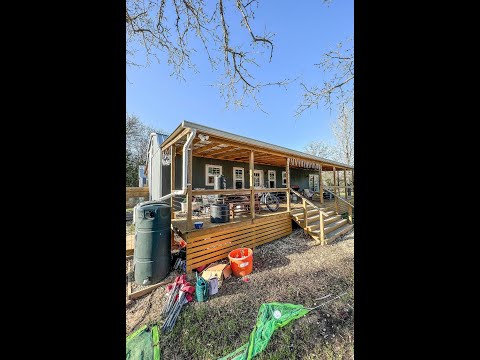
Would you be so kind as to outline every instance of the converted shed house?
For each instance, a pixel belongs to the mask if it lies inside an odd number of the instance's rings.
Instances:
[[[170,202],[172,209],[172,229],[187,242],[187,271],[226,257],[231,250],[238,247],[254,247],[286,235],[292,231],[292,220],[298,224],[320,244],[327,244],[353,227],[354,194],[353,181],[353,167],[337,162],[183,120],[170,136],[151,134],[146,169],[148,179],[150,199]],[[211,210],[218,207],[220,202],[227,213],[220,223],[212,222]],[[215,189],[216,178],[222,174],[227,188]],[[333,186],[324,185],[324,177],[327,172],[333,173]],[[203,228],[197,229],[193,224],[199,221],[203,222]],[[268,205],[270,199],[275,199],[276,204]]]

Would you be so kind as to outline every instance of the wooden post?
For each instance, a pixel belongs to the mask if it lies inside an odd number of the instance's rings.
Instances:
[[[304,214],[304,227],[305,231],[308,225],[307,212],[307,206],[306,201],[303,197],[302,199],[302,203]]]
[[[339,170],[336,170],[337,172],[336,176],[337,180],[337,188],[338,192],[337,195],[340,196],[340,178],[339,180],[340,175]]]
[[[255,219],[255,203],[254,182],[254,153],[255,152],[251,151],[250,156],[249,168],[250,186],[250,204],[251,216],[252,220]]]
[[[334,194],[337,194],[337,189],[336,184],[337,186],[336,175],[336,170],[334,166],[333,168],[333,176]]]
[[[175,168],[176,150],[174,145],[172,145],[171,147],[170,145],[171,157],[171,165],[170,163],[171,169],[171,180],[170,178],[171,184],[171,192],[172,194],[175,189]],[[174,202],[174,197],[172,196],[170,200],[171,202],[171,219],[175,219]]]
[[[353,213],[352,208],[349,204],[348,209],[348,220],[351,225],[353,222]]]
[[[286,167],[286,184],[287,192],[286,190],[287,204],[287,210],[289,213],[291,209],[290,200],[290,162],[290,158],[287,158]]]
[[[322,170],[322,166],[320,163],[319,168],[319,187],[320,199],[320,203],[322,204],[324,203],[323,194],[323,185]]]
[[[324,245],[325,241],[324,230],[324,221],[323,214],[321,210],[319,210],[320,227],[319,229],[321,245]]]
[[[192,228],[192,151],[193,150],[189,149],[187,150],[188,162],[187,187],[187,231],[191,230]],[[194,145],[190,145],[191,148]]]
[[[338,198],[337,196],[334,196],[335,205],[335,209],[337,216],[339,213]]]
[[[346,173],[346,169],[345,167],[343,172],[344,174],[344,189],[345,193],[344,195],[346,200],[347,198],[347,180]]]
[[[351,193],[354,194],[354,171],[352,168],[351,172],[352,186]]]

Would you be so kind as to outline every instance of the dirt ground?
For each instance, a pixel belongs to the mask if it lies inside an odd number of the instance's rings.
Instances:
[[[173,330],[160,337],[161,359],[218,359],[246,343],[255,323],[260,304],[267,302],[284,302],[312,307],[323,303],[329,299],[315,300],[331,294],[330,299],[337,295],[346,294],[318,309],[276,331],[266,349],[255,358],[262,359],[354,359],[354,234],[353,230],[332,244],[325,246],[312,246],[313,240],[298,229],[288,236],[254,249],[253,272],[248,276],[249,282],[245,282],[240,278],[231,277],[224,281],[218,293],[203,303],[193,302],[184,306]],[[126,309],[126,335],[146,324],[163,324],[160,314],[165,300],[165,289],[161,286],[151,293],[131,302]]]

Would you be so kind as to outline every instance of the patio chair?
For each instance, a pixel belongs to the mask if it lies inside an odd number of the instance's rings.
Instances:
[[[314,193],[309,189],[304,189],[303,192],[304,195],[307,199],[312,200]]]

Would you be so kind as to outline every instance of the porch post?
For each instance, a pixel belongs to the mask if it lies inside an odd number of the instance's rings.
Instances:
[[[172,194],[175,189],[175,168],[176,150],[174,145],[170,145],[171,157],[171,165],[170,163],[171,169],[170,179],[171,185],[171,192]],[[174,202],[174,198],[173,195],[170,199],[171,205],[171,219],[175,219]]]
[[[352,185],[353,189],[352,187],[352,194],[354,194],[354,171],[353,169],[351,171]]]
[[[344,174],[344,184],[345,188],[344,186],[345,193],[344,196],[345,194],[345,199],[347,199],[347,182],[346,169],[345,167],[343,172]]]
[[[320,199],[320,203],[322,204],[324,203],[323,194],[323,187],[322,170],[322,166],[323,165],[319,164],[319,185]]]
[[[254,154],[253,149],[250,153],[249,171],[250,185],[250,204],[251,216],[252,220],[255,219],[255,203],[254,182]]]
[[[187,231],[191,230],[192,228],[192,152],[191,147],[192,149],[194,144],[190,145],[190,149],[187,149],[188,163],[187,185]]]
[[[290,158],[287,158],[286,165],[286,184],[287,192],[286,190],[287,204],[287,210],[289,213],[291,209],[290,200]]]
[[[336,169],[333,165],[333,176],[334,192],[335,196],[337,193],[337,189],[336,185],[337,187],[336,174]]]

